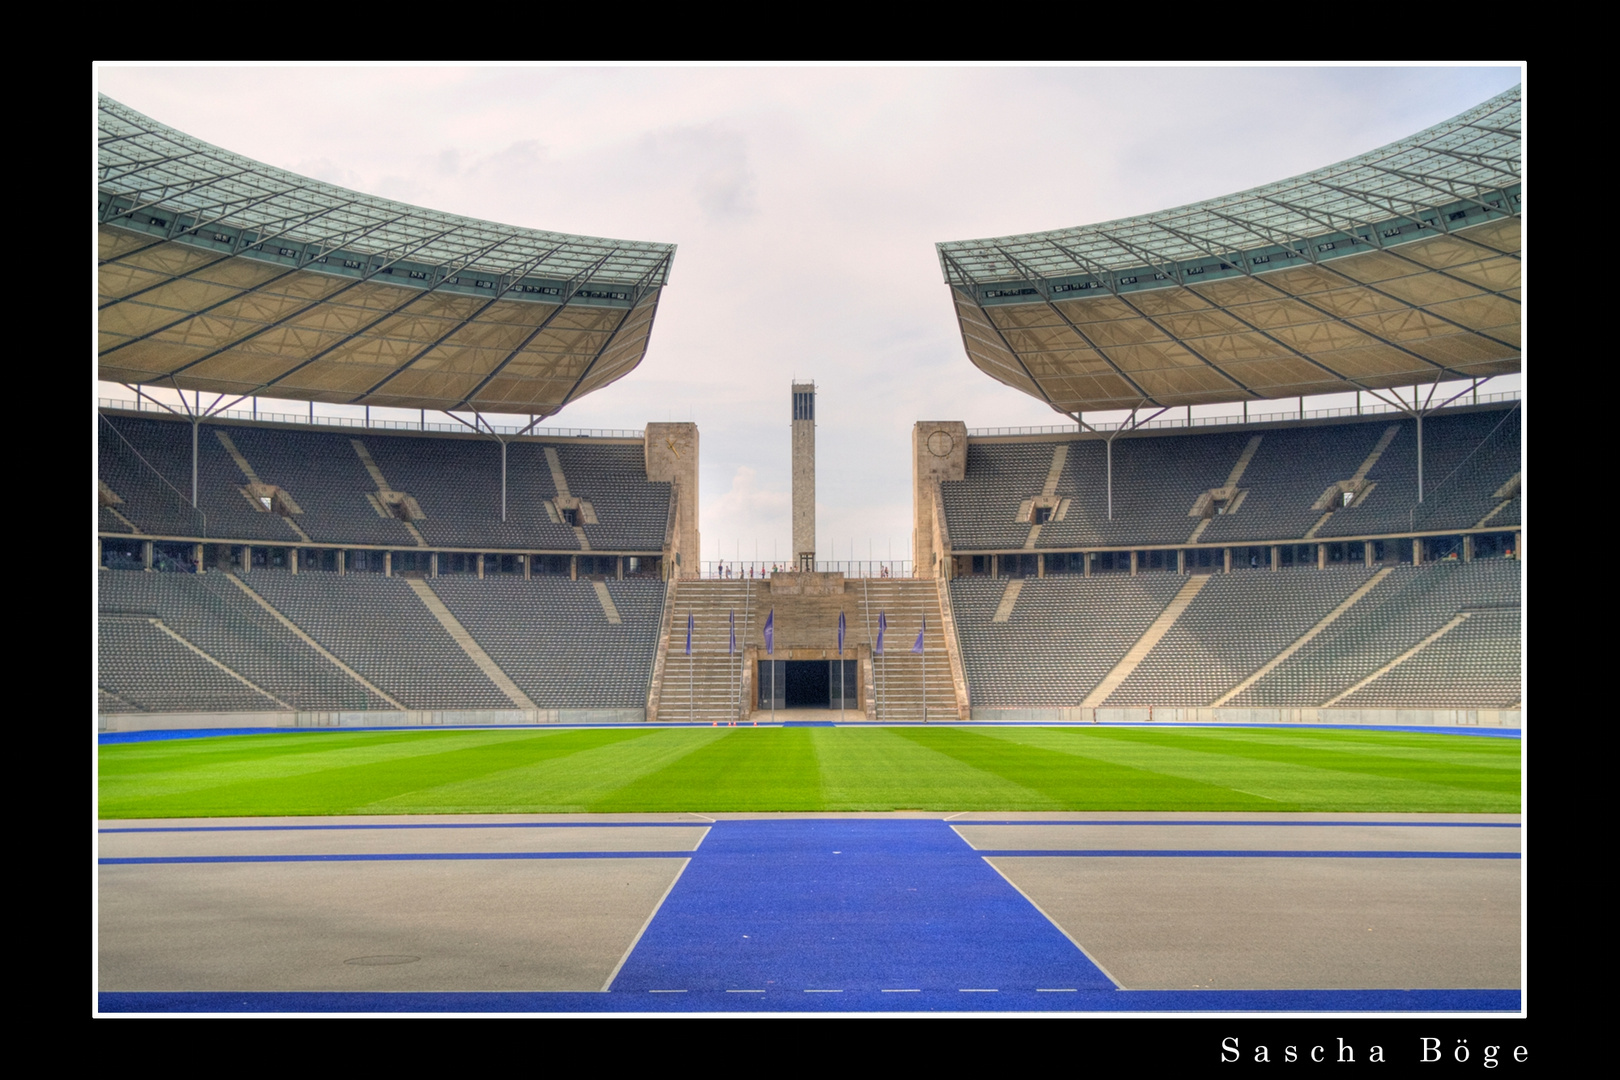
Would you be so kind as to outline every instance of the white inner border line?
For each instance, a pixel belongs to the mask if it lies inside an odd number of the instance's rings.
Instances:
[[[1090,954],[1080,942],[1054,919],[1037,903],[992,862],[991,857],[982,857],[984,862],[988,865],[1012,887],[1054,927],[1060,931],[1114,986],[1117,991],[1129,989]]]
[[[612,984],[667,899],[692,861],[689,856],[681,861],[680,869],[653,908],[625,951],[610,972],[602,987],[601,992],[608,992]],[[706,838],[708,829],[703,831]],[[698,844],[702,842],[701,837]]]

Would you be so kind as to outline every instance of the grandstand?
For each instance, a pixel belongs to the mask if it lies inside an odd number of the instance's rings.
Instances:
[[[1521,413],[1517,395],[1480,393],[1486,378],[1519,371],[1518,91],[1407,140],[1266,188],[1124,221],[937,246],[969,359],[989,375],[1049,403],[1068,423],[1016,432],[925,420],[914,428],[914,572],[902,581],[823,563],[755,580],[703,580],[699,540],[698,435],[690,423],[591,433],[540,427],[543,420],[636,367],[645,351],[674,246],[568,236],[461,218],[336,188],[213,148],[102,97],[100,378],[130,387],[134,401],[103,401],[98,422],[99,709],[103,727],[679,721],[722,724],[781,707],[831,707],[862,721],[1170,718],[1520,724]],[[260,413],[259,398],[363,406],[364,418]],[[1308,413],[1305,395],[1353,394],[1352,406]],[[369,406],[416,409],[417,423],[369,418]],[[179,406],[158,402],[151,386],[178,391]]]
[[[1051,232],[937,245],[969,359],[988,375],[1047,403],[1070,423],[1037,431],[968,430],[961,422],[919,422],[914,433],[914,560],[921,573],[939,579],[954,616],[973,718],[1189,718],[1507,723],[1520,721],[1521,415],[1519,396],[1479,393],[1486,378],[1519,371],[1519,89],[1514,89],[1430,130],[1340,164],[1240,194],[1130,219]],[[1305,395],[1353,394],[1352,406],[1307,413]],[[1194,407],[1222,404],[1227,416],[1193,415]],[[1124,421],[1099,423],[1097,413],[1123,410]]]
[[[103,97],[99,100],[99,377],[132,390],[133,400],[103,400],[98,423],[99,708],[105,727],[554,721],[643,719],[670,579],[698,550],[698,435],[692,424],[653,424],[632,432],[540,428],[573,400],[613,383],[642,360],[674,245],[565,235],[458,217],[337,188],[212,147]],[[311,403],[307,414],[260,414],[260,399]],[[315,416],[316,401],[364,407],[360,417]],[[372,406],[416,410],[418,423],[370,418]],[[490,417],[527,416],[527,424],[496,424]],[[180,392],[160,402],[150,387]]]

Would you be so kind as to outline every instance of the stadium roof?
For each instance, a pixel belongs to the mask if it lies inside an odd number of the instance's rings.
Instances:
[[[1521,96],[1517,87],[1449,121],[1358,158],[1249,191],[1140,217],[1034,234],[937,244],[970,360],[984,372],[1071,415],[1084,411],[1189,405],[1395,387],[1520,371]]]
[[[99,102],[98,288],[98,377],[106,381],[336,403],[548,415],[629,373],[645,354],[661,288],[667,282],[675,245],[574,236],[482,221],[368,196],[253,161],[185,135],[101,95]]]

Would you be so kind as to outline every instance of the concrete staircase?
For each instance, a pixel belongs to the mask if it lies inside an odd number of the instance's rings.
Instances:
[[[648,704],[648,719],[664,722],[726,723],[753,719],[758,695],[743,651],[752,648],[756,659],[764,659],[763,627],[768,613],[775,609],[774,655],[777,660],[828,656],[837,649],[837,623],[840,610],[846,618],[845,659],[860,660],[862,685],[858,693],[865,718],[883,721],[922,721],[925,714],[923,691],[926,674],[926,719],[943,722],[966,718],[966,690],[959,663],[953,664],[936,581],[905,579],[848,579],[841,594],[773,596],[766,580],[682,580],[676,586],[663,629],[668,644],[661,647]],[[871,657],[880,613],[888,617],[884,656]],[[728,655],[728,615],[735,611],[737,653]],[[911,652],[923,619],[927,619],[924,655]],[[693,653],[689,659],[685,651],[688,615],[693,619]],[[850,712],[849,720],[861,719],[861,712]]]
[[[677,583],[672,601],[666,605],[667,648],[661,650],[661,659],[649,697],[648,719],[666,722],[726,723],[747,717],[752,705],[743,680],[744,649],[750,645],[763,645],[762,628],[769,601],[768,589],[762,580],[684,580]],[[735,611],[737,654],[728,655],[729,614]],[[691,658],[686,655],[686,629],[689,614],[694,621]]]
[[[847,588],[860,602],[863,639],[869,622],[871,636],[876,637],[880,612],[888,615],[884,655],[873,659],[873,683],[875,718],[879,721],[915,722],[925,719],[924,687],[926,677],[926,718],[933,722],[954,722],[966,718],[966,701],[960,701],[947,644],[948,629],[940,608],[938,584],[932,580],[894,579],[852,579]],[[923,655],[911,652],[924,617],[927,621]]]

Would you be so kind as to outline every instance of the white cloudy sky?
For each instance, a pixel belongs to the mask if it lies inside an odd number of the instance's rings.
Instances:
[[[1114,219],[1223,195],[1348,158],[1447,119],[1521,81],[1518,66],[1382,67],[181,67],[100,65],[97,89],[158,120],[248,157],[351,188],[458,214],[565,232],[679,244],[647,356],[635,373],[560,413],[555,426],[637,428],[649,420],[696,420],[701,432],[703,557],[788,556],[789,382],[818,382],[818,548],[823,559],[910,554],[910,428],[917,419],[962,419],[972,426],[1060,423],[1043,404],[985,378],[966,360],[933,243],[1041,230]]]

